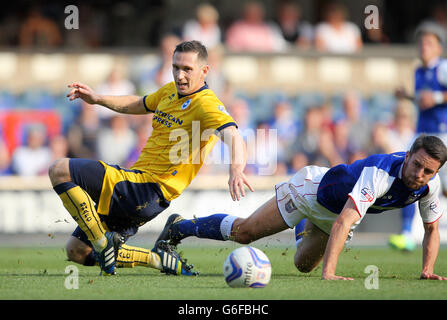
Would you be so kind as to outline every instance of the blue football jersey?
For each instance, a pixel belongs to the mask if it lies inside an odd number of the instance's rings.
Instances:
[[[353,200],[361,218],[367,213],[380,213],[387,210],[401,208],[419,200],[420,212],[424,222],[428,223],[436,221],[442,214],[438,195],[440,188],[440,181],[437,174],[424,186],[417,190],[410,189],[402,182],[402,169],[405,157],[405,151],[389,154],[378,154],[356,161],[350,165],[342,164],[334,167],[327,171],[320,182],[317,193],[317,201],[327,209],[336,214],[340,214],[349,196]]]
[[[435,63],[427,68],[422,66],[416,69],[415,74],[415,95],[418,97],[419,92],[427,90],[437,92],[443,92],[447,91],[447,60],[440,59]],[[419,116],[417,126],[417,133],[430,133],[432,134],[447,133],[447,104],[444,103],[425,110],[419,110]]]

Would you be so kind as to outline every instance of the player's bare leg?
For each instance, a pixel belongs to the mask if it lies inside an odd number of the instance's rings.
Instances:
[[[246,244],[264,237],[280,232],[289,228],[283,219],[278,209],[276,197],[273,197],[265,203],[246,219],[239,218],[234,221],[232,230],[231,239],[232,240],[242,244]]]
[[[305,228],[304,234],[297,248],[296,253],[294,257],[294,261],[295,265],[300,272],[306,273],[310,272],[319,265],[322,260],[329,237],[328,235],[317,227],[308,219]]]
[[[283,219],[278,209],[276,195],[266,202],[254,212],[251,216],[246,219],[231,215],[219,213],[204,217],[190,219],[186,219],[178,214],[174,214],[169,217],[163,229],[156,242],[164,240],[176,247],[183,239],[191,236],[195,236],[199,238],[218,240],[222,241],[231,240],[243,244],[247,244],[260,238],[274,234],[289,228]]]

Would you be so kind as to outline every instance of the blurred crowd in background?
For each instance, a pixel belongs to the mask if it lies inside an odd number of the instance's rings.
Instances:
[[[361,51],[365,43],[387,44],[392,42],[393,33],[385,28],[368,30],[350,21],[348,9],[340,3],[327,2],[321,12],[321,21],[308,21],[301,14],[299,3],[295,1],[277,1],[274,16],[267,20],[266,9],[262,2],[250,1],[241,6],[241,16],[222,25],[220,13],[214,5],[207,3],[190,9],[190,17],[180,27],[163,24],[155,33],[156,18],[146,22],[152,24],[152,29],[137,19],[139,9],[120,2],[110,7],[112,14],[107,14],[103,7],[90,4],[79,4],[81,26],[88,26],[73,33],[63,29],[63,16],[52,14],[56,4],[45,6],[33,6],[25,13],[18,15],[2,15],[0,19],[0,46],[26,48],[94,48],[122,44],[115,39],[124,39],[131,30],[119,21],[133,15],[134,23],[146,31],[140,40],[126,43],[158,47],[159,63],[156,68],[128,77],[117,67],[95,90],[99,93],[112,95],[145,94],[152,92],[166,83],[172,81],[171,65],[172,53],[176,44],[182,40],[200,39],[208,48],[211,70],[207,80],[209,86],[223,102],[245,136],[257,129],[275,129],[277,136],[277,153],[273,155],[267,145],[264,151],[257,150],[256,161],[247,166],[247,174],[258,174],[259,167],[265,165],[266,158],[277,155],[275,175],[290,174],[308,164],[331,166],[341,163],[349,163],[373,153],[391,152],[406,150],[414,136],[417,110],[411,102],[397,99],[391,94],[386,97],[365,97],[357,92],[347,91],[328,98],[316,92],[306,97],[285,95],[280,92],[268,94],[249,95],[229,85],[219,67],[226,49],[232,52],[279,52],[295,47],[325,52],[349,54]],[[46,174],[49,166],[54,159],[65,157],[100,159],[108,163],[129,167],[135,162],[151,131],[152,116],[131,116],[118,114],[99,106],[92,106],[79,101],[69,102],[63,94],[56,96],[37,92],[23,93],[19,98],[4,92],[0,94],[0,108],[3,113],[8,105],[13,109],[17,99],[44,106],[30,106],[32,110],[51,110],[55,105],[64,107],[52,124],[46,115],[43,122],[28,122],[17,133],[11,125],[13,120],[3,117],[0,129],[0,175],[36,176]],[[423,20],[434,20],[447,28],[447,6],[435,3]],[[201,172],[212,174],[227,173],[227,166],[206,165]],[[164,6],[164,1],[154,1],[148,6],[158,10]],[[401,38],[403,42],[414,41],[408,36]],[[381,114],[379,103],[386,112]]]
[[[198,0],[184,2],[172,0],[145,0],[124,1],[102,0],[73,2],[79,13],[79,30],[67,29],[65,25],[66,19],[70,11],[64,12],[67,4],[54,0],[49,0],[41,3],[27,0],[18,0],[5,3],[0,14],[0,47],[39,48],[89,48],[112,47],[157,47],[165,33],[175,33],[178,37],[199,39],[209,47],[221,44],[234,51],[247,51],[278,52],[294,47],[305,48],[315,48],[320,51],[339,52],[355,52],[362,49],[362,44],[410,43],[414,41],[413,34],[418,24],[425,19],[432,19],[447,28],[447,13],[445,1],[433,0],[424,1],[412,0],[402,2],[379,0],[368,1],[300,0],[279,0],[237,1],[210,0],[204,5]],[[375,5],[379,13],[377,24],[379,28],[366,28],[364,22],[367,15],[364,10],[367,5]]]

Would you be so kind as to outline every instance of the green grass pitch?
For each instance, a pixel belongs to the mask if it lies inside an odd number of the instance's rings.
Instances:
[[[408,253],[402,253],[386,248],[370,248],[356,247],[344,250],[339,261],[337,274],[355,277],[355,281],[321,281],[321,267],[308,274],[301,274],[295,269],[293,262],[294,248],[288,247],[256,246],[267,254],[272,264],[272,278],[267,287],[262,289],[235,289],[227,286],[222,275],[223,262],[228,254],[239,245],[232,244],[224,246],[192,246],[184,245],[178,249],[201,274],[196,277],[167,276],[156,270],[139,267],[131,269],[118,269],[118,274],[113,277],[99,277],[99,267],[87,267],[76,265],[79,271],[78,289],[67,289],[64,284],[69,274],[65,273],[66,267],[74,264],[66,260],[64,250],[60,248],[8,248],[4,247],[0,248],[0,300],[41,300],[74,300],[116,299],[123,300],[252,300],[319,300],[323,299],[388,300],[426,299],[435,300],[447,298],[447,283],[442,281],[424,281],[418,279],[422,264],[421,249]],[[365,289],[365,281],[370,274],[364,272],[367,265],[375,265],[379,268],[378,289]],[[438,274],[447,275],[447,248],[441,248],[435,270]]]

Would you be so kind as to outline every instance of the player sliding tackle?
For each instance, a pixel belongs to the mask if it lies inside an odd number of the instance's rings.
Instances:
[[[86,265],[94,265],[98,262],[104,275],[115,274],[115,266],[122,267],[145,266],[159,269],[166,273],[188,275],[196,274],[166,242],[158,242],[152,250],[129,246],[123,243],[136,233],[139,227],[151,220],[168,207],[171,201],[178,197],[197,174],[207,156],[220,136],[232,151],[232,161],[230,165],[229,190],[234,201],[244,195],[244,184],[252,190],[243,173],[246,161],[245,144],[237,129],[236,124],[215,95],[208,87],[205,81],[209,68],[207,61],[207,50],[200,42],[192,41],[178,44],[173,55],[173,82],[167,84],[154,93],[143,97],[135,96],[109,96],[99,95],[86,85],[81,83],[73,83],[68,86],[72,89],[67,95],[71,101],[79,98],[90,104],[98,104],[120,113],[144,115],[154,113],[152,134],[137,161],[129,170],[99,161],[84,159],[57,159],[48,171],[54,189],[71,215],[78,224],[67,244],[67,253],[69,260]],[[207,140],[194,143],[193,122],[200,123],[200,138],[205,130],[215,132]],[[172,161],[170,151],[174,148],[191,151],[178,161]],[[175,130],[186,133],[187,139],[170,139]],[[200,155],[199,161],[193,161],[192,156]]]
[[[307,218],[304,236],[298,245],[294,260],[296,266],[300,272],[311,272],[323,259],[322,279],[331,280],[352,280],[352,278],[336,275],[337,261],[346,241],[349,240],[355,227],[359,224],[366,214],[374,214],[409,205],[418,201],[425,232],[423,240],[423,261],[420,279],[447,280],[433,272],[440,244],[438,221],[443,212],[438,197],[440,190],[440,180],[437,173],[447,159],[447,149],[441,140],[434,136],[421,135],[417,138],[408,152],[399,152],[391,154],[377,154],[355,162],[350,165],[343,164],[330,168],[307,166],[300,170],[288,181],[275,186],[276,196],[269,200],[246,219],[224,214],[218,214],[191,220],[187,220],[176,214],[170,216],[158,240],[168,240],[174,247],[183,239],[190,236],[220,240],[231,240],[245,244],[295,226],[303,219]]]

